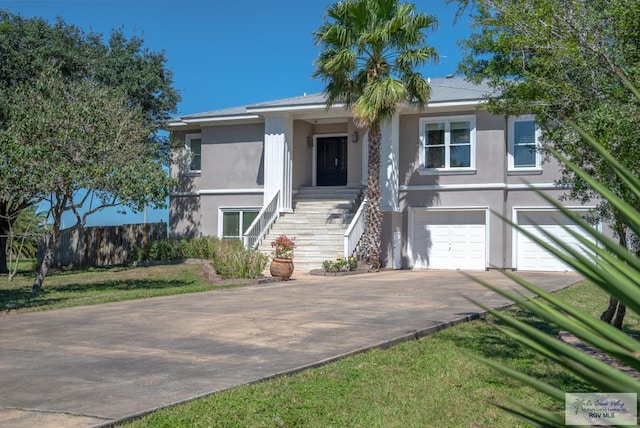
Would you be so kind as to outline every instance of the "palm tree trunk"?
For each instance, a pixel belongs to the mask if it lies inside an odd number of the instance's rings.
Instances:
[[[368,132],[368,168],[367,187],[365,193],[367,200],[367,204],[365,214],[366,227],[363,235],[361,256],[373,271],[379,271],[381,267],[381,262],[380,258],[381,250],[382,218],[383,219],[380,203],[381,199],[380,177],[381,159],[381,129],[379,124],[373,124]]]

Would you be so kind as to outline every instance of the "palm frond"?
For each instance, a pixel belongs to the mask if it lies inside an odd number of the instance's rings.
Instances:
[[[554,198],[540,191],[536,190],[546,202],[561,212],[581,229],[580,233],[564,225],[560,225],[582,248],[576,249],[539,226],[534,233],[495,213],[512,226],[516,232],[524,235],[555,256],[636,313],[640,313],[640,258],[593,227],[579,215],[566,208]],[[512,273],[503,273],[538,299],[527,297],[522,293],[516,294],[502,290],[476,278],[481,284],[515,303],[536,316],[573,335],[630,368],[640,371],[640,342],[608,324],[565,302],[554,294],[546,292],[533,284]],[[498,319],[506,327],[498,327],[505,334],[548,359],[557,363],[602,392],[631,392],[640,395],[640,382],[629,374],[579,350],[533,327],[515,319],[507,313],[493,310],[479,305]],[[640,179],[627,169],[598,142],[573,121],[564,119],[611,169],[612,173],[619,177],[626,189],[614,191],[596,180],[569,159],[556,151],[551,151],[564,166],[572,171],[616,210],[621,221],[637,234],[640,230],[640,211],[619,195],[633,195],[640,198]],[[500,406],[505,410],[539,425],[563,426],[564,420],[558,415],[528,406],[517,404],[524,412]],[[563,401],[564,395],[535,379],[482,359],[489,366],[530,386],[559,401]],[[636,97],[640,100],[640,91],[623,75],[619,75],[621,79]]]

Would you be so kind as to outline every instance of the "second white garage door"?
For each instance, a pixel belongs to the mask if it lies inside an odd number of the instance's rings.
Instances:
[[[541,238],[546,242],[551,242],[533,225],[538,225],[548,232],[568,243],[572,248],[577,249],[584,253],[581,244],[564,229],[559,225],[565,225],[570,229],[578,232],[584,236],[588,236],[576,224],[572,222],[558,211],[519,211],[517,215],[517,221],[519,225],[536,236]],[[516,258],[516,266],[518,270],[529,271],[569,271],[571,269],[553,255],[539,246],[534,242],[521,233],[517,233],[515,246]],[[593,238],[589,237],[590,241],[593,242]]]
[[[414,269],[449,269],[482,270],[486,269],[486,211],[414,211],[412,223],[412,252]]]

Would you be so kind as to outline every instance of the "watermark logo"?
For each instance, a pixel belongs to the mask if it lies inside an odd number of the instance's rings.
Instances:
[[[637,425],[637,393],[565,393],[565,425],[597,425],[601,426],[622,425]]]

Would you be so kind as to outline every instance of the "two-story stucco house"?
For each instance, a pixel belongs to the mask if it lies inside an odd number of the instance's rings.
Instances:
[[[404,105],[383,129],[382,181],[384,221],[382,242],[384,265],[392,268],[482,270],[495,267],[528,270],[563,271],[565,266],[501,220],[498,214],[530,229],[535,222],[569,240],[573,239],[557,225],[568,222],[527,186],[527,182],[558,198],[565,192],[554,185],[560,170],[554,161],[544,162],[536,150],[541,135],[532,118],[495,116],[483,109],[483,98],[491,89],[452,77],[429,80],[433,92],[427,109],[419,111]],[[187,162],[176,162],[171,170],[179,179],[181,188],[170,199],[170,228],[173,235],[190,234],[245,239],[246,244],[268,250],[273,234],[285,233],[297,239],[296,264],[309,268],[318,268],[323,260],[351,254],[363,223],[357,209],[367,173],[365,130],[355,128],[349,111],[342,107],[327,109],[322,93],[240,107],[181,116],[170,122],[172,138],[183,140],[189,156]],[[565,203],[573,209],[586,212],[589,207]],[[329,240],[332,246],[303,249]]]

